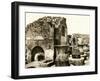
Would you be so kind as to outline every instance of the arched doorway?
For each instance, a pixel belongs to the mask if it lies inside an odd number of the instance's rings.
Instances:
[[[38,46],[37,46],[33,48],[31,52],[31,61],[34,61],[35,59],[36,54],[40,53],[44,54],[44,51],[42,47]],[[44,57],[42,57],[38,58],[40,57],[37,58],[40,59]]]

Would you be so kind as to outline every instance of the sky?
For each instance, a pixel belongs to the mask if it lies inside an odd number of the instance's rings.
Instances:
[[[45,13],[36,13],[32,12],[34,13],[26,13],[25,17],[26,15],[26,25],[35,21],[36,20],[45,16],[51,16],[62,17],[66,18],[66,22],[68,30],[68,34],[78,33],[83,34],[89,34],[90,32],[90,16],[89,15],[85,15],[71,14],[51,14],[47,13],[49,14]]]

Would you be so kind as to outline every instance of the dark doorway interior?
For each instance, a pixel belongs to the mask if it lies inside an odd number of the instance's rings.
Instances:
[[[44,60],[44,55],[38,55],[38,59],[37,57],[38,61]]]
[[[34,47],[31,52],[32,57],[31,55],[31,61],[34,61],[34,58],[37,53],[43,53],[44,55],[44,51],[42,47],[38,46]],[[42,58],[43,57],[39,58],[42,59]]]

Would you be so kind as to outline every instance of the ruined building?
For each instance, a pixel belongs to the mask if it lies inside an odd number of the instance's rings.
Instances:
[[[42,18],[40,18],[37,20],[27,25],[26,29],[25,30],[25,41],[26,53],[25,53],[26,55],[25,60],[26,58],[26,63],[29,63],[38,59],[44,59],[51,60],[55,60],[55,59],[58,53],[59,54],[61,52],[65,52],[63,53],[67,52],[65,50],[67,43],[67,30],[66,19],[63,17],[56,17],[46,16]],[[43,53],[41,55],[41,57],[44,53],[44,57],[39,58],[38,55],[39,52]]]

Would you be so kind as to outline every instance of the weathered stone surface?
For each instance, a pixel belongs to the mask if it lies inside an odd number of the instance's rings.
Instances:
[[[56,39],[57,37],[58,36],[61,38],[59,39],[58,37],[58,41],[57,39],[56,42],[59,41],[61,42],[59,43],[66,44],[67,38],[66,40],[67,34],[66,30],[67,32],[66,19],[63,17],[56,17],[46,16],[41,18],[40,18],[37,20],[27,25],[26,30],[25,28],[25,33],[26,37],[25,35],[26,46],[31,52],[31,56],[32,58],[32,53],[33,49],[37,46],[39,46],[44,50],[45,56],[45,57],[49,59],[53,59],[54,53],[54,40],[55,42],[54,38],[54,34],[56,34]],[[47,51],[50,51],[51,55],[47,53],[49,52]],[[56,29],[58,29],[58,31],[53,31]]]

